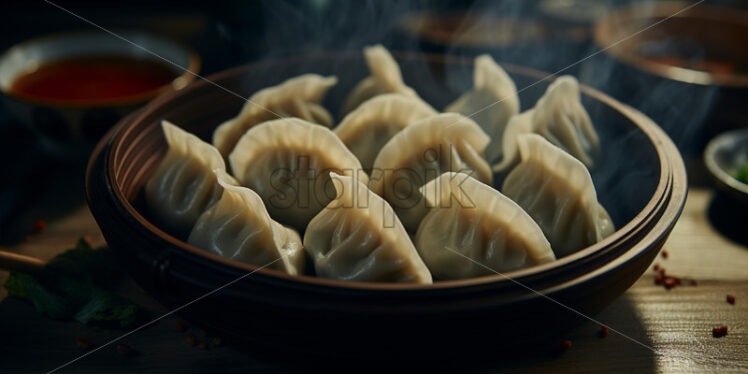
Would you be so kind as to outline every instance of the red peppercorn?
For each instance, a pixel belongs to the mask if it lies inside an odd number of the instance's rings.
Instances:
[[[730,304],[734,305],[735,303],[735,296],[733,295],[727,295],[726,298],[727,302]]]
[[[690,279],[690,284],[693,286],[697,286],[697,284],[698,284],[696,280],[692,279],[691,281]]]
[[[658,271],[660,270],[660,266],[659,264],[655,264],[653,268],[655,270],[653,271]]]
[[[91,341],[85,338],[80,337],[76,339],[76,346],[80,348],[84,348],[85,349],[90,347],[91,345]]]
[[[185,331],[186,327],[185,323],[181,321],[178,321],[176,325],[176,329],[181,332],[181,331]]]
[[[657,274],[654,278],[655,284],[657,285],[661,285],[663,282],[663,275],[661,274]]]
[[[722,327],[713,328],[712,334],[713,332],[713,337],[717,338],[722,337],[727,335],[728,330],[727,326],[720,326]]]
[[[39,220],[35,222],[33,226],[33,232],[37,233],[45,230],[47,226],[47,225],[46,221],[42,220]]]
[[[664,285],[666,289],[670,289],[674,287],[678,284],[678,282],[677,278],[667,276],[663,281]]]
[[[562,349],[568,349],[572,346],[572,342],[569,340],[564,340],[560,345]]]
[[[668,258],[668,254],[667,250],[662,250],[661,254],[664,259],[667,259]]]

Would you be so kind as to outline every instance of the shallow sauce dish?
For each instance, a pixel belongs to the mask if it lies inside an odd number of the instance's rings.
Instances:
[[[258,63],[226,71],[159,98],[121,122],[101,142],[90,159],[86,182],[89,205],[109,244],[138,283],[165,305],[176,307],[229,284],[179,312],[218,334],[285,350],[366,355],[384,351],[396,354],[499,347],[560,334],[584,320],[582,316],[596,313],[625,290],[644,272],[666,239],[681,212],[686,196],[686,171],[677,149],[661,129],[640,113],[595,90],[582,86],[582,99],[601,137],[602,150],[592,174],[601,204],[609,211],[618,231],[595,245],[551,263],[504,274],[424,285],[345,282],[308,276],[295,276],[226,259],[196,248],[152,225],[142,203],[142,188],[168,150],[159,123],[165,118],[208,141],[215,126],[236,114],[251,93],[296,75],[310,72],[337,75],[340,83],[330,91],[324,105],[335,112],[352,86],[368,73],[360,53],[337,53]],[[395,53],[406,83],[436,108],[441,108],[469,88],[473,60],[447,56]],[[524,68],[502,64],[518,85],[523,110],[534,104],[550,82],[544,73]],[[497,175],[495,186],[500,186],[502,175]]]
[[[119,34],[125,41],[104,32],[81,31],[54,34],[34,38],[15,45],[0,56],[0,88],[5,106],[12,115],[39,135],[45,149],[55,154],[75,158],[80,155],[85,159],[103,134],[125,115],[160,94],[182,88],[192,81],[200,69],[201,61],[197,54],[186,46],[151,34],[135,31],[124,31]],[[182,68],[176,67],[147,52],[146,48]]]

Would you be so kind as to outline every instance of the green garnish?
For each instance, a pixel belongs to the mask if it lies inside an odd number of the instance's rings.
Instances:
[[[86,240],[80,239],[75,248],[68,250],[57,256],[39,273],[30,274],[15,272],[11,273],[5,284],[9,296],[24,299],[32,303],[39,312],[53,319],[67,320],[72,319],[84,324],[91,324],[109,327],[128,327],[135,323],[144,312],[141,307],[111,291],[116,284],[116,270],[110,260],[102,251],[92,249]]]
[[[742,167],[735,172],[734,175],[735,178],[743,183],[748,184],[748,162],[745,162]]]

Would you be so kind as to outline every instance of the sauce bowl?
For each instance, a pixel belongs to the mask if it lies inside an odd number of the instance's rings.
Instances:
[[[201,61],[197,54],[189,48],[172,41],[146,33],[125,31],[116,33],[131,43],[104,32],[92,32],[88,31],[53,34],[28,40],[12,47],[0,56],[0,88],[4,104],[10,114],[38,134],[44,149],[58,156],[76,159],[87,158],[96,143],[106,131],[125,115],[162,93],[183,88],[193,80],[201,65]],[[110,57],[115,56],[155,62],[173,68],[175,78],[162,86],[133,95],[112,98],[107,100],[71,101],[24,95],[14,91],[13,86],[17,79],[47,64],[78,57],[94,57],[98,56]],[[145,50],[151,51],[162,58],[150,54]],[[169,61],[180,68],[164,61]]]

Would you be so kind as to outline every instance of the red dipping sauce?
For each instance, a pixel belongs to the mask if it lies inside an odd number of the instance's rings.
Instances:
[[[40,66],[34,71],[20,75],[14,80],[9,89],[11,94],[29,99],[76,105],[93,105],[124,101],[133,101],[145,99],[150,95],[154,95],[157,90],[173,81],[179,74],[176,70],[164,64],[155,61],[124,56],[83,56],[54,61]]]

